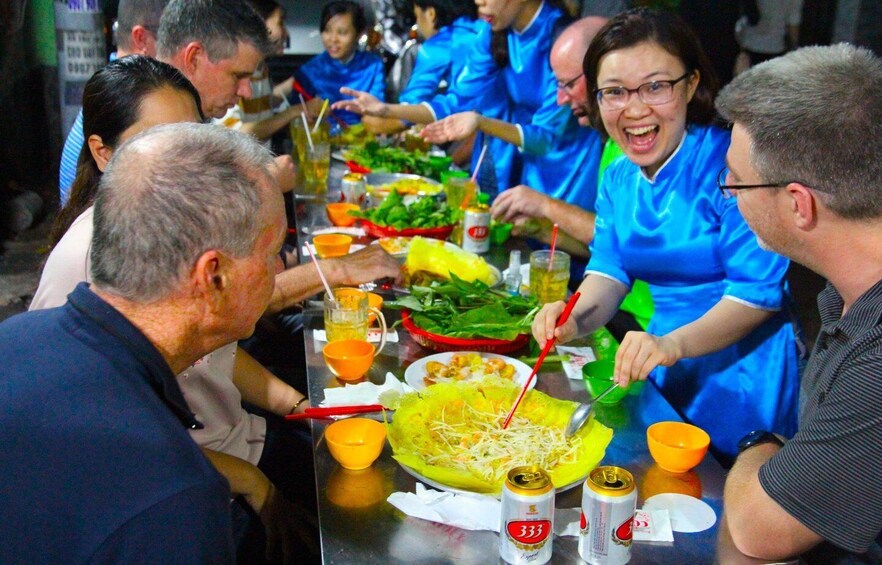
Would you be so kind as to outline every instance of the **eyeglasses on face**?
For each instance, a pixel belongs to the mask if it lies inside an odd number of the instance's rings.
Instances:
[[[584,76],[584,72],[569,80],[564,82],[558,81],[557,84],[557,89],[569,93],[574,86],[577,81]]]
[[[631,93],[636,93],[641,102],[648,105],[660,105],[670,102],[673,98],[673,89],[674,85],[692,75],[692,71],[688,71],[679,78],[672,80],[658,80],[641,84],[637,88],[631,89],[621,86],[615,86],[595,89],[594,94],[601,108],[611,110],[624,108],[630,99]]]
[[[725,184],[729,171],[728,167],[723,167],[720,171],[717,177],[717,185],[723,196],[726,199],[731,198],[737,190],[760,188],[778,188],[786,186],[790,183],[774,183],[741,185],[743,184],[729,185]]]

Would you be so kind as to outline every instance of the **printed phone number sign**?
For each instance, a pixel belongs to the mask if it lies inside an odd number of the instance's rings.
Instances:
[[[106,58],[103,34],[99,31],[92,32],[86,31],[59,30],[62,34],[62,48],[60,61],[66,80],[86,80],[106,64]]]

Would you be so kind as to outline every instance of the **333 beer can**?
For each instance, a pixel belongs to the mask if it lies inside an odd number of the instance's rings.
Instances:
[[[479,204],[466,209],[463,219],[462,249],[475,253],[483,253],[488,251],[490,243],[489,234],[489,228],[491,217],[489,209],[486,205]]]
[[[537,465],[515,467],[510,470],[502,490],[502,505],[500,533],[500,556],[508,563],[515,565],[527,564],[540,565],[548,562],[552,554],[554,503],[555,491],[548,474]]]
[[[363,207],[366,199],[366,182],[364,177],[361,173],[348,172],[342,177],[341,186],[341,192],[340,201],[356,204]]]
[[[583,560],[591,564],[607,564],[616,565],[626,563],[630,560],[634,517],[636,508],[637,492],[632,474],[621,467],[603,466],[595,469],[591,472],[583,488],[582,507],[578,551]]]

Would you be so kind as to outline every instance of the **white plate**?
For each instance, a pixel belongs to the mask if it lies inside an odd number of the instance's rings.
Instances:
[[[445,485],[444,484],[425,477],[415,470],[399,462],[399,464],[403,470],[418,480],[429,486],[439,490],[459,494],[474,494],[474,492]],[[590,473],[590,470],[585,476],[571,483],[555,489],[556,493],[564,492],[584,483]],[[492,496],[499,498],[502,493],[498,493]]]
[[[331,153],[331,157],[336,160],[341,161],[345,163],[347,160],[342,150],[336,150]]]
[[[532,371],[532,368],[519,360],[503,355],[491,353],[462,351],[463,352],[448,352],[431,355],[418,360],[411,364],[405,371],[405,382],[418,391],[427,388],[423,380],[426,374],[425,365],[430,361],[436,361],[447,365],[454,354],[460,354],[477,353],[482,358],[498,358],[514,366],[515,372],[514,382],[522,387]],[[534,378],[530,388],[534,388],[536,383],[536,378]]]

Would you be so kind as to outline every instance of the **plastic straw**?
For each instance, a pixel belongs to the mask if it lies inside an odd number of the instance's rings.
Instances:
[[[304,125],[305,131],[310,149],[314,151],[314,146],[311,137],[310,130],[305,113],[301,111],[301,117]]]
[[[302,109],[303,107],[303,112],[304,112],[308,114],[308,110],[305,99],[304,100],[303,94],[302,94],[298,92],[298,94],[301,104]]]
[[[550,254],[548,267],[548,271],[551,272],[553,267],[554,256],[559,227],[557,223],[554,223],[551,238],[550,250]]]
[[[328,296],[331,303],[336,304],[336,300],[332,290],[329,285],[321,269],[317,258],[312,249],[312,246],[307,242],[306,247],[309,254],[315,264],[318,274],[326,290]]]
[[[315,124],[313,128],[313,132],[316,132],[318,128],[324,114],[328,106],[328,99],[325,99]]]
[[[473,173],[471,177],[471,182],[476,182],[476,178],[477,176],[485,156],[488,147],[489,146],[485,144],[482,149],[477,162]]]

